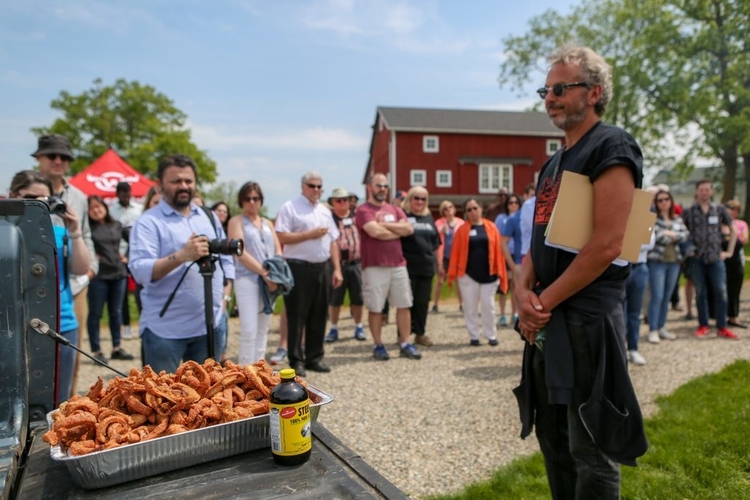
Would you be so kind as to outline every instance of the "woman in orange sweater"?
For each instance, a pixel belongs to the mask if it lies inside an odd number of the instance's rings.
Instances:
[[[499,285],[503,291],[507,293],[508,281],[506,266],[506,259],[512,266],[513,262],[494,223],[482,217],[482,208],[475,199],[469,199],[464,204],[464,213],[468,223],[461,226],[455,232],[448,274],[449,283],[457,280],[461,292],[463,309],[466,325],[470,335],[470,346],[480,346],[479,313],[480,302],[482,313],[482,330],[490,346],[498,346],[496,333],[494,295]]]

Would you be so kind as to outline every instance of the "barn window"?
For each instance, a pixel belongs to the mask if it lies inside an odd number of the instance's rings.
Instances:
[[[435,180],[436,187],[452,187],[452,171],[448,170],[437,170],[436,173],[436,182]]]
[[[423,152],[428,153],[439,153],[439,136],[423,136]]]
[[[546,142],[546,152],[547,156],[552,156],[561,148],[562,144],[560,139],[548,139]]]
[[[512,192],[512,179],[513,167],[509,164],[479,164],[479,193],[496,193],[503,187]]]
[[[415,170],[410,170],[410,186],[426,186],[426,170]]]

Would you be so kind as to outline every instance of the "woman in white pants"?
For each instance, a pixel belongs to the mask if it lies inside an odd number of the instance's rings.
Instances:
[[[512,265],[508,252],[494,223],[482,217],[482,209],[475,199],[470,199],[464,203],[464,213],[468,223],[456,229],[448,272],[449,283],[457,279],[461,293],[464,317],[470,336],[470,346],[480,346],[479,307],[481,303],[481,313],[482,331],[489,342],[490,346],[498,346],[496,333],[494,295],[499,285],[503,291],[507,293],[508,281],[506,267],[506,259]]]
[[[247,182],[241,188],[238,195],[238,205],[242,209],[242,213],[231,218],[228,224],[228,237],[232,239],[243,239],[246,248],[241,256],[235,257],[236,275],[234,286],[236,301],[239,312],[241,330],[239,344],[238,363],[242,365],[251,364],[265,358],[268,331],[272,315],[263,312],[261,278],[273,290],[277,285],[267,280],[269,271],[263,267],[263,262],[275,255],[281,255],[281,247],[272,223],[259,215],[263,202],[263,192],[256,182]]]

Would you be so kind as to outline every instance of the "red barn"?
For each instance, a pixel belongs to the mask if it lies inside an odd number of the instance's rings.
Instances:
[[[378,107],[373,128],[369,159],[365,173],[365,180],[373,173],[384,173],[388,177],[392,193],[418,185],[424,186],[430,193],[430,205],[434,212],[441,201],[447,199],[459,206],[470,196],[485,205],[492,203],[501,187],[520,194],[526,185],[536,181],[538,172],[543,164],[563,143],[564,133],[552,125],[547,115],[541,112],[490,111]]]

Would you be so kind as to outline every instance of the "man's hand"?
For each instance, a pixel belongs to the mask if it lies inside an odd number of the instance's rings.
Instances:
[[[205,256],[209,255],[209,238],[201,234],[200,236],[193,233],[182,249],[179,252],[184,261],[189,262],[195,261]]]
[[[517,297],[519,308],[519,325],[522,335],[526,338],[529,343],[533,344],[539,331],[546,326],[551,316],[550,312],[544,311],[544,308],[539,298],[533,291],[521,288],[513,291],[517,293]]]
[[[342,270],[336,269],[333,271],[332,278],[332,283],[334,288],[340,287],[343,282],[343,277],[341,271]]]
[[[317,239],[321,238],[326,235],[329,231],[327,227],[319,227],[310,230],[307,232],[310,238],[308,239]]]
[[[721,252],[720,253],[720,259],[721,261],[725,261],[727,259],[731,258],[732,254],[731,254],[728,252],[723,251]]]

